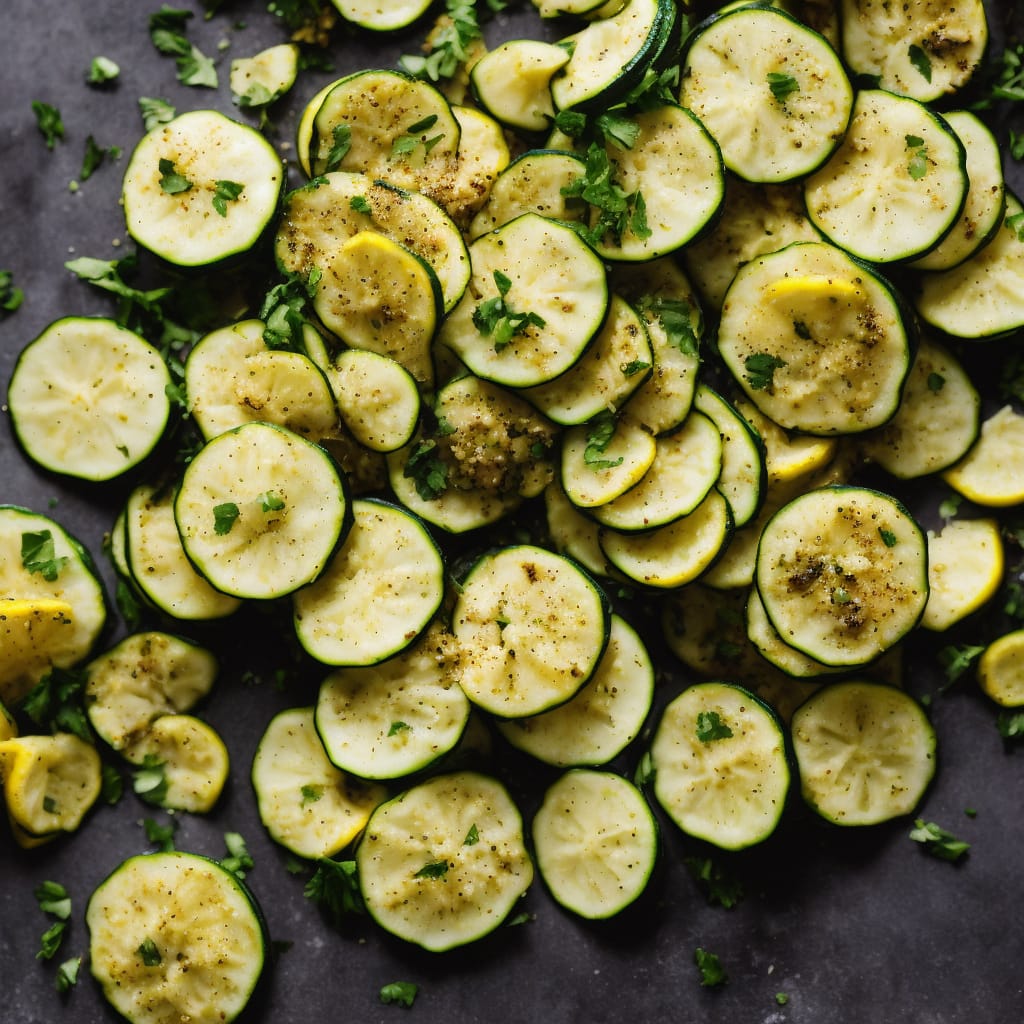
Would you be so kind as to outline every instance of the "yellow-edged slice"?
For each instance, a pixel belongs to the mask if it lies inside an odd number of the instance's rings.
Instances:
[[[977,674],[981,688],[994,702],[1006,707],[1024,707],[1024,628],[1003,635],[989,645],[982,654],[977,664]]]
[[[75,649],[77,640],[72,605],[63,599],[39,598],[11,598],[0,600],[0,698],[11,701],[19,700],[54,664],[67,664],[67,654]]]
[[[921,623],[926,628],[938,631],[946,629],[984,605],[996,593],[1002,580],[1004,567],[1004,552],[998,524],[994,519],[949,521],[938,534],[930,530],[927,535],[928,556],[929,595]]]
[[[959,493],[975,503],[989,507],[1006,507],[1024,502],[1024,417],[1007,404],[982,423],[979,438],[961,461],[942,474],[944,480]]]

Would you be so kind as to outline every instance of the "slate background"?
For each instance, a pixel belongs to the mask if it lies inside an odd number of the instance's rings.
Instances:
[[[396,980],[416,981],[421,991],[409,1018],[420,1023],[674,1021],[680,1024],[835,1024],[866,1020],[942,1024],[1022,1019],[1024,937],[1021,924],[1024,752],[1007,750],[995,730],[995,710],[968,679],[933,703],[942,764],[920,812],[972,843],[969,859],[955,867],[927,856],[907,839],[908,821],[857,832],[829,830],[794,801],[774,838],[756,850],[720,860],[745,881],[747,898],[734,910],[708,907],[684,870],[682,856],[704,852],[666,823],[660,866],[643,900],[616,921],[587,925],[558,910],[538,880],[524,902],[536,919],[458,952],[431,956],[390,938],[364,918],[342,934],[328,928],[302,894],[303,879],[286,871],[287,854],[272,843],[259,825],[247,771],[259,734],[277,709],[312,702],[319,672],[306,672],[284,692],[273,687],[273,670],[287,662],[287,648],[256,616],[188,633],[225,651],[222,676],[202,714],[222,733],[234,758],[231,782],[215,813],[207,817],[179,815],[178,847],[221,857],[225,830],[242,832],[257,863],[248,880],[266,912],[273,940],[285,944],[242,1022],[392,1021],[404,1011],[378,1003],[380,985]],[[147,19],[159,4],[128,0],[4,0],[0,14],[0,196],[0,267],[10,269],[27,296],[21,310],[0,322],[0,376],[5,386],[18,351],[58,315],[113,313],[109,299],[64,271],[63,261],[83,254],[113,260],[129,249],[117,200],[124,161],[103,166],[72,195],[87,135],[129,151],[141,133],[137,96],[165,96],[181,110],[213,105],[230,112],[227,62],[287,38],[261,2],[228,2],[214,19],[204,22],[198,0],[181,0],[175,5],[197,11],[188,33],[206,54],[218,54],[222,84],[216,94],[177,84],[173,60],[157,56],[148,39]],[[8,1024],[66,1021],[89,1024],[116,1020],[84,966],[79,984],[66,1000],[54,991],[55,964],[35,960],[39,937],[50,922],[36,906],[31,889],[45,878],[62,881],[75,901],[71,926],[58,959],[87,951],[84,907],[94,886],[126,856],[148,849],[139,821],[157,814],[128,794],[117,807],[98,807],[77,835],[31,852],[20,851],[0,826],[0,1017]],[[95,487],[57,479],[32,468],[16,449],[6,415],[0,417],[0,501],[27,505],[56,517],[95,553],[108,583],[113,579],[100,548],[128,484]],[[358,66],[392,66],[397,54],[414,50],[426,31],[421,25],[398,39],[380,39],[338,26],[330,52],[338,74]],[[286,155],[301,106],[330,76],[306,73],[294,91],[274,108],[272,137]],[[509,776],[529,818],[548,775],[498,747],[498,772]],[[932,655],[944,638],[908,651],[907,683],[916,693],[933,693],[938,683]],[[60,107],[66,127],[66,141],[47,152],[29,106],[36,98]],[[701,989],[692,957],[697,945],[719,954],[730,979],[720,991]],[[123,69],[115,86],[98,91],[83,83],[90,60],[103,53]],[[534,30],[534,17],[502,14],[486,30],[490,43]],[[989,4],[997,54],[1004,20],[1024,18],[1015,0]],[[659,704],[686,682],[675,663],[664,658]],[[995,362],[996,345],[979,345],[970,367],[983,376]],[[953,638],[976,641],[993,623],[974,621]],[[1024,180],[1018,165],[1007,171],[1019,192]],[[263,681],[242,683],[248,669]]]

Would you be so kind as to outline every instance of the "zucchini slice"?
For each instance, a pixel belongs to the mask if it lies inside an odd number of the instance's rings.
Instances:
[[[437,182],[444,179],[455,163],[461,130],[447,100],[433,85],[398,71],[373,69],[356,72],[340,80],[324,97],[315,116],[310,147],[312,173],[319,176],[334,171],[362,172],[370,177],[435,198]]]
[[[128,233],[140,244],[173,265],[192,268],[207,266],[252,249],[276,214],[285,176],[284,166],[271,144],[255,129],[232,120],[212,109],[187,112],[149,132],[136,146],[124,174],[122,196]]]
[[[272,104],[292,88],[298,75],[300,56],[300,47],[295,41],[272,46],[249,57],[238,58],[231,61],[229,83],[233,99],[241,108],[263,108]]]
[[[101,788],[101,764],[99,754],[91,744],[70,733],[59,732],[52,735],[26,735],[0,740],[0,774],[7,811],[15,838],[21,846],[31,847],[77,829],[99,796]]]
[[[185,551],[191,561],[214,587],[235,597],[272,598],[289,594],[318,577],[347,533],[352,518],[345,480],[327,452],[293,432],[269,423],[251,422],[220,435],[205,445],[186,468],[175,501],[175,517]]]
[[[328,760],[314,723],[314,708],[290,708],[275,715],[261,737],[252,763],[251,778],[261,821],[273,839],[298,856],[312,859],[335,856],[352,842],[364,828],[371,811],[388,796],[385,788],[345,774]]]
[[[747,637],[766,661],[793,677],[812,678],[840,671],[843,669],[826,666],[787,644],[780,637],[769,619],[757,589],[750,588],[746,606],[746,619]]]
[[[911,260],[928,252],[941,242],[959,218],[966,199],[968,184],[965,147],[942,117],[915,100],[876,89],[858,92],[849,127],[842,143],[825,165],[805,180],[804,192],[808,213],[813,224],[827,238],[861,259],[881,263]]]
[[[840,19],[843,58],[856,74],[877,78],[879,87],[923,101],[931,101],[960,90],[969,82],[982,60],[988,40],[988,28],[983,0],[926,0],[913,4],[891,4],[870,0],[840,0]]]
[[[607,414],[597,418],[593,424],[573,427],[565,434],[562,445],[560,481],[566,497],[578,508],[593,508],[603,505],[625,493],[642,479],[656,458],[657,446],[654,437],[627,414],[616,418]]]
[[[977,677],[982,690],[988,697],[1001,706],[1015,708],[1024,705],[1024,630],[1020,629],[1002,635],[986,647],[977,664]]]
[[[841,141],[853,108],[854,92],[838,55],[822,36],[776,7],[747,4],[708,19],[690,38],[682,69],[681,102],[699,117],[720,145],[725,166],[740,177],[752,182],[782,182],[805,176],[822,165]]]
[[[96,888],[87,905],[86,920],[90,935],[90,968],[110,1004],[132,1024],[159,1024],[170,1019],[187,1019],[198,1024],[225,1024],[238,1016],[247,1004],[257,984],[265,962],[268,941],[262,916],[251,894],[236,875],[206,857],[180,851],[135,856],[122,863]]]
[[[923,709],[909,694],[890,686],[860,681],[833,683],[814,694],[792,715],[791,730],[803,798],[819,815],[838,825],[872,825],[913,812],[934,775],[936,763],[936,734]]]
[[[921,275],[913,302],[918,313],[925,322],[952,337],[966,339],[984,339],[1002,336],[1020,328],[1024,322],[1024,208],[1016,196],[1008,192],[1006,196],[1005,216],[992,238],[976,253],[953,269]]]
[[[330,0],[334,7],[346,20],[364,29],[377,32],[395,31],[409,27],[426,12],[430,5],[430,0],[391,0],[387,3],[382,3],[378,0]]]
[[[571,53],[564,47],[535,39],[512,39],[489,51],[474,64],[470,74],[471,87],[478,102],[497,120],[513,129],[528,132],[542,132],[549,128],[555,116],[550,87],[552,76],[569,62]]]
[[[1024,502],[1024,416],[1007,404],[983,420],[978,438],[962,459],[942,474],[942,479],[960,494],[977,504],[989,507],[1011,507]]]
[[[19,356],[9,384],[8,401],[15,435],[29,457],[47,470],[91,481],[106,481],[122,475],[149,455],[165,433],[171,406],[165,390],[172,384],[170,374],[158,351],[140,336],[109,319],[67,316],[49,325]]]
[[[374,230],[409,249],[428,263],[434,271],[440,284],[445,312],[450,310],[461,297],[471,276],[470,260],[460,232],[447,213],[433,200],[417,192],[404,190],[361,173],[337,171],[318,177],[286,196],[275,240],[276,259],[283,271],[309,278],[315,269],[323,273],[329,265],[337,248],[360,231]]]
[[[609,304],[606,275],[599,257],[570,227],[528,212],[471,243],[472,280],[464,296],[443,324],[437,340],[455,353],[475,375],[512,387],[528,387],[552,380],[577,363],[603,325]]]
[[[458,651],[451,635],[439,627],[430,627],[413,646],[374,666],[337,669],[321,683],[316,709],[315,725],[329,759],[340,769],[367,779],[394,779],[423,769],[455,748],[465,730],[471,706],[459,684]]]
[[[3,641],[0,659],[0,703],[15,705],[54,667],[69,668],[86,657],[95,645],[108,619],[104,590],[93,563],[85,548],[53,519],[16,506],[0,505],[0,637]]]
[[[784,505],[766,524],[758,548],[755,581],[769,618],[783,641],[828,666],[857,666],[867,664],[898,642],[919,622],[928,597],[927,544],[921,528],[897,499],[865,487],[839,486],[813,490]]]
[[[586,919],[607,919],[621,912],[643,893],[656,863],[658,848],[658,830],[656,821],[643,795],[627,780],[610,772],[576,769],[562,775],[547,791],[531,826],[538,870],[557,903]]]
[[[448,177],[442,196],[444,208],[461,230],[466,231],[475,216],[487,201],[494,182],[511,160],[509,146],[501,125],[489,115],[474,107],[453,104],[452,110],[461,128],[460,142],[455,169]]]
[[[514,545],[485,554],[472,568],[461,586],[452,614],[453,631],[462,649],[462,686],[471,702],[504,719],[532,715],[564,703],[579,691],[596,670],[608,642],[610,619],[608,597],[583,569],[562,556],[532,545]]]
[[[1004,550],[998,522],[994,518],[960,519],[947,522],[938,533],[928,530],[929,596],[921,622],[924,628],[936,631],[945,630],[983,606],[994,597],[1003,581],[1004,569]]]
[[[886,281],[837,247],[824,243],[796,243],[747,263],[736,275],[724,301],[718,335],[718,350],[731,373],[758,409],[781,427],[815,434],[854,433],[880,426],[892,417],[900,404],[903,383],[910,369],[915,336],[898,295]]]
[[[218,662],[213,653],[186,640],[163,632],[149,631],[130,635],[90,662],[85,668],[84,702],[90,723],[100,737],[115,750],[122,750],[148,729],[155,719],[163,715],[186,712],[210,692],[218,672]]]
[[[202,621],[223,618],[235,612],[241,605],[240,598],[220,592],[198,572],[185,552],[175,518],[174,507],[175,493],[172,488],[143,484],[133,489],[124,508],[122,532],[128,579],[145,599],[162,612],[179,620]]]
[[[922,337],[903,391],[901,403],[895,415],[887,424],[860,437],[861,451],[897,479],[914,479],[948,468],[964,456],[977,438],[980,424],[980,395],[961,364],[949,350],[926,337]]]
[[[652,705],[655,684],[654,667],[650,654],[638,633],[620,616],[612,615],[608,645],[593,676],[567,703],[535,716],[498,721],[497,728],[512,745],[555,767],[602,765],[616,757],[639,735]]]
[[[777,826],[784,810],[791,779],[785,731],[776,714],[751,692],[728,682],[713,681],[690,686],[666,706],[649,749],[654,776],[653,793],[659,804],[682,831],[726,850],[744,849],[768,838]]]
[[[407,790],[374,810],[355,855],[362,895],[368,912],[386,931],[436,953],[480,939],[499,926],[532,882],[534,869],[524,843],[521,814],[502,784],[494,779],[474,772],[458,772],[433,778]]]
[[[294,626],[300,643],[311,656],[328,665],[374,665],[402,651],[416,639],[431,621],[441,602],[444,589],[444,563],[440,549],[420,519],[396,505],[376,499],[358,499],[353,502],[354,523],[345,540],[318,580],[293,595]]]
[[[556,479],[546,487],[543,495],[548,535],[555,550],[577,562],[595,577],[614,577],[618,575],[610,565],[599,544],[599,525],[591,518],[583,514],[567,496],[560,483]]]

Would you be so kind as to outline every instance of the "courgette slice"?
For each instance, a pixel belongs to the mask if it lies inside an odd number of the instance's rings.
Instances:
[[[368,912],[383,928],[402,939],[437,953],[480,939],[498,927],[533,881],[533,866],[524,844],[521,814],[501,782],[475,772],[460,772],[436,777],[407,790],[374,810],[355,854],[361,891]]]
[[[849,126],[842,143],[824,166],[804,181],[805,202],[812,223],[826,238],[864,260],[882,263],[911,260],[928,252],[942,241],[959,218],[966,199],[968,183],[964,145],[941,116],[915,100],[874,88],[858,92]]]
[[[770,621],[756,587],[752,587],[749,592],[746,607],[746,621],[747,637],[764,659],[788,675],[800,678],[812,678],[841,671],[841,668],[826,666],[784,642]]]
[[[526,132],[540,132],[546,130],[554,120],[555,112],[550,89],[552,76],[569,62],[570,54],[566,48],[540,40],[528,39],[513,39],[505,42],[488,52],[474,64],[470,74],[471,87],[478,102],[496,119],[511,128]]]
[[[423,769],[456,747],[464,731],[470,714],[470,704],[459,684],[458,652],[452,636],[440,627],[430,627],[413,646],[376,666],[337,669],[321,683],[316,708],[315,724],[329,759],[341,770],[368,779],[394,779]]]
[[[643,795],[627,780],[610,772],[576,769],[566,773],[549,787],[531,826],[538,870],[558,904],[586,919],[607,919],[621,912],[643,893],[657,860],[658,830],[656,821]]]
[[[53,519],[16,506],[0,504],[0,595],[0,636],[3,640],[0,662],[0,702],[14,706],[54,667],[69,668],[86,657],[98,640],[107,621],[107,607],[103,588],[93,563],[85,548]]]
[[[300,50],[298,43],[290,42],[272,46],[249,57],[237,58],[231,61],[229,84],[233,99],[242,108],[263,108],[273,103],[290,90],[296,80],[299,68]]]
[[[240,598],[220,592],[198,572],[185,552],[175,518],[174,507],[175,492],[171,487],[142,484],[132,490],[124,507],[121,533],[123,537],[128,579],[145,600],[164,613],[180,620],[197,621],[219,619],[234,613],[241,605]]]
[[[638,633],[620,616],[612,615],[608,645],[593,676],[567,703],[535,716],[499,721],[496,727],[512,745],[546,763],[558,767],[602,765],[616,757],[639,735],[652,705],[655,684],[654,667],[650,654]]]
[[[375,499],[358,499],[353,502],[354,523],[350,532],[319,579],[293,594],[294,625],[300,643],[311,656],[328,665],[374,665],[406,649],[428,625],[440,605],[444,589],[444,563],[440,549],[418,517],[393,504]]]
[[[982,420],[979,436],[963,458],[953,466],[943,472],[942,479],[962,495],[977,504],[989,507],[1010,507],[1024,502],[1024,416],[1011,405],[1006,405]]]
[[[462,686],[470,700],[483,709],[503,718],[530,716],[563,703],[578,692],[596,670],[608,641],[611,615],[607,596],[583,569],[562,556],[532,545],[513,545],[481,556],[464,580],[452,613],[453,631],[463,651]]]
[[[796,243],[747,263],[736,275],[724,300],[718,334],[718,349],[726,365],[749,399],[769,418],[784,428],[816,434],[854,433],[880,426],[892,417],[900,404],[903,382],[909,372],[916,338],[911,318],[905,317],[902,302],[888,282],[835,246],[824,243]]]
[[[656,458],[657,446],[654,437],[627,414],[616,418],[598,417],[594,424],[574,427],[567,431],[562,442],[560,481],[566,497],[577,507],[586,509],[601,506],[625,493],[642,479]]]
[[[132,469],[151,453],[166,430],[171,406],[165,390],[172,384],[170,374],[158,351],[139,335],[108,319],[68,316],[53,323],[20,353],[9,384],[8,399],[14,433],[31,460],[51,471],[91,481],[108,481]]]
[[[211,651],[178,637],[162,632],[149,631],[130,635],[90,662],[85,668],[84,701],[90,723],[100,737],[115,750],[122,750],[150,727],[153,721],[161,715],[186,712],[210,692],[218,672],[217,659]]]
[[[929,594],[921,624],[926,629],[942,631],[981,608],[994,597],[1003,581],[1005,564],[1003,543],[997,521],[990,518],[960,519],[945,523],[939,532],[928,531]]]
[[[382,3],[378,0],[331,0],[334,7],[346,20],[364,29],[377,32],[395,31],[409,27],[426,12],[430,5],[430,0],[391,0],[387,3]]]
[[[455,353],[475,375],[512,387],[529,387],[552,380],[577,363],[604,323],[609,304],[606,274],[598,255],[569,227],[528,212],[471,243],[472,280],[466,294],[444,322],[437,340]]]
[[[122,192],[127,231],[140,244],[172,264],[190,268],[205,267],[253,248],[275,216],[285,178],[284,166],[270,143],[255,129],[232,120],[212,109],[187,112],[147,133],[136,147],[125,170]]]
[[[682,831],[726,850],[739,850],[764,841],[775,831],[785,806],[791,780],[785,731],[776,714],[752,693],[729,682],[710,681],[689,687],[666,706],[651,744],[650,755],[654,773],[653,792],[659,804]]]
[[[988,697],[1001,706],[1014,708],[1024,705],[1024,630],[1018,629],[1002,635],[985,648],[977,664],[977,677],[982,690]]]
[[[577,562],[595,577],[617,577],[617,573],[610,565],[600,546],[599,539],[599,525],[591,518],[583,514],[567,496],[559,481],[555,480],[546,487],[543,494],[548,535],[555,550]]]
[[[290,708],[275,715],[261,737],[253,759],[251,777],[261,821],[273,839],[297,855],[311,859],[334,856],[351,843],[364,828],[371,811],[388,796],[385,788],[345,774],[328,760],[314,723],[314,708]]]
[[[722,14],[712,15],[690,38],[682,67],[681,102],[700,118],[719,144],[725,165],[738,176],[753,182],[782,182],[805,176],[825,162],[842,139],[851,115],[854,93],[838,55],[822,36],[776,7],[746,4]]]
[[[838,825],[872,825],[913,812],[933,777],[936,765],[936,734],[923,709],[910,695],[891,686],[852,680],[827,686],[815,693],[795,712],[791,724],[792,740],[804,799],[819,815]]]
[[[187,1019],[198,1024],[225,1024],[239,1015],[249,1001],[263,970],[268,942],[263,918],[250,892],[236,875],[208,858],[176,850],[133,857],[119,865],[93,892],[85,914],[90,935],[89,966],[109,1003],[132,1024],[161,1024],[171,1019]]]
[[[779,510],[765,526],[758,549],[755,581],[769,618],[783,641],[826,665],[852,667],[866,664],[893,646],[915,626],[923,613],[928,594],[927,545],[921,528],[896,498],[864,487],[840,486],[820,488],[795,498]]]
[[[501,125],[489,115],[474,107],[456,104],[451,107],[461,129],[460,140],[455,169],[449,176],[442,197],[444,207],[461,230],[467,231],[473,219],[487,201],[494,182],[509,164],[511,157],[509,146]]]

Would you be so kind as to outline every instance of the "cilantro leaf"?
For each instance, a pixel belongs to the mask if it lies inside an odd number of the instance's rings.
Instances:
[[[408,1008],[412,1006],[418,992],[418,985],[408,982],[394,982],[383,986],[380,990],[379,995],[380,1001],[385,1004],[396,1004]]]
[[[227,217],[227,202],[238,200],[246,185],[228,180],[215,180],[215,189],[212,204],[217,213],[223,217]]]
[[[615,415],[609,410],[605,410],[592,419],[588,425],[584,455],[584,463],[590,468],[595,471],[614,468],[623,462],[623,456],[616,459],[607,459],[603,457],[615,433],[617,422]]]
[[[87,83],[91,85],[104,85],[116,79],[120,73],[120,69],[116,62],[104,56],[98,56],[93,58],[86,76]]]
[[[474,0],[445,0],[445,9],[447,17],[432,34],[429,46],[429,52],[425,54],[404,54],[399,59],[400,67],[413,76],[434,82],[452,78],[468,58],[470,45],[483,37]]]
[[[81,955],[66,960],[59,965],[55,980],[55,985],[58,992],[64,994],[77,984],[78,977],[81,965]]]
[[[235,502],[224,502],[213,507],[214,525],[216,535],[226,535],[231,531],[241,512]]]
[[[38,128],[44,138],[47,148],[52,150],[57,142],[64,139],[64,126],[59,110],[53,106],[41,101],[33,101],[31,106],[36,118]]]
[[[156,755],[146,754],[140,767],[133,772],[133,790],[144,802],[161,807],[166,799],[168,787],[168,780],[165,773],[165,765]]]
[[[923,48],[915,44],[911,44],[908,49],[908,58],[913,66],[929,84],[932,80],[932,64],[930,58]]]
[[[152,938],[146,937],[136,950],[144,966],[149,967],[154,967],[159,966],[162,962],[162,955]]]
[[[96,142],[92,134],[87,137],[80,174],[80,179],[85,182],[99,168],[108,156],[113,159],[117,159],[121,153],[120,147],[114,146],[102,148]]]
[[[592,207],[594,215],[590,226],[574,225],[588,243],[597,247],[609,235],[615,244],[619,244],[623,236],[628,232],[641,239],[649,237],[651,232],[646,220],[645,202],[639,190],[628,193],[615,181],[612,163],[604,146],[594,142],[589,145],[585,158],[584,172],[560,189],[562,196],[582,199]]]
[[[696,735],[701,742],[706,743],[732,737],[733,733],[730,727],[724,722],[716,711],[702,711],[697,714],[696,721]]]
[[[145,818],[142,823],[145,835],[148,842],[154,845],[162,852],[170,852],[175,849],[174,838],[178,825],[178,820],[171,818],[165,825],[149,818]]]
[[[641,297],[637,303],[637,308],[648,322],[658,321],[666,334],[669,344],[684,354],[697,357],[699,353],[699,340],[694,325],[695,309],[685,300],[664,298],[657,296],[650,295]]]
[[[227,855],[219,861],[220,865],[240,878],[244,879],[246,872],[250,870],[255,866],[244,839],[240,833],[234,832],[226,832],[224,837]]]
[[[743,897],[743,886],[738,880],[727,875],[722,868],[709,857],[686,857],[684,862],[690,874],[704,894],[709,904],[729,909],[737,905]]]
[[[303,346],[302,340],[304,327],[309,321],[307,310],[310,300],[315,295],[321,274],[316,268],[306,280],[296,274],[290,274],[285,281],[272,287],[266,294],[258,316],[265,324],[263,339],[268,348],[301,351]]]
[[[159,12],[151,15],[149,21],[150,36],[153,44],[160,53],[175,57],[178,79],[183,85],[212,88],[218,88],[218,78],[213,60],[205,55],[187,39],[183,31],[187,22],[193,16],[191,11],[170,8],[164,5]]]
[[[939,660],[944,672],[947,682],[947,686],[956,682],[971,666],[985,650],[984,646],[966,645],[948,645],[939,650]]]
[[[332,146],[328,154],[324,167],[324,173],[329,173],[338,169],[351,147],[351,129],[349,125],[343,123],[334,126],[332,130]]]
[[[355,861],[337,861],[327,858],[319,858],[317,870],[304,887],[304,896],[322,907],[331,919],[334,926],[339,927],[346,915],[364,913],[364,907],[358,886],[356,865]]]
[[[886,547],[890,548],[894,547],[898,543],[898,539],[896,535],[893,531],[884,528],[880,526],[878,529],[879,534]]]
[[[755,390],[764,390],[771,394],[774,386],[774,370],[787,366],[786,361],[777,356],[764,352],[752,354],[746,357],[744,364],[747,374],[748,384]]]
[[[179,194],[191,190],[193,183],[188,179],[176,171],[173,161],[162,157],[158,162],[158,169],[161,175],[159,180],[160,188],[169,195]]]
[[[0,270],[0,310],[4,315],[15,312],[22,304],[24,297],[23,290],[13,285],[13,273],[7,270]]]
[[[31,574],[39,573],[49,583],[57,580],[60,572],[69,561],[67,556],[56,557],[54,541],[50,529],[36,532],[24,532],[21,536],[21,559],[23,567]]]
[[[421,499],[428,501],[436,499],[448,487],[448,466],[436,453],[437,445],[436,441],[429,439],[419,442],[408,458],[403,473],[404,477],[412,479]]]
[[[446,877],[450,866],[448,860],[440,860],[436,861],[430,861],[426,863],[413,874],[413,878],[442,879]]]
[[[151,97],[140,97],[138,102],[144,125],[145,131],[148,132],[162,124],[170,122],[176,115],[176,110],[172,105],[163,99]]]
[[[700,973],[702,987],[718,987],[724,985],[727,981],[727,975],[723,968],[717,955],[706,951],[699,947],[695,950],[694,959]]]
[[[783,104],[792,93],[800,91],[799,83],[793,76],[778,72],[769,72],[766,76],[769,88],[774,98],[778,103]]]
[[[82,701],[85,681],[83,674],[73,670],[54,667],[33,688],[24,699],[22,709],[35,724],[52,732],[68,732],[91,744],[92,737]]]
[[[500,351],[509,345],[514,337],[525,333],[530,326],[542,328],[547,324],[543,318],[532,312],[515,312],[505,300],[513,282],[508,276],[499,270],[494,270],[492,275],[499,294],[485,301],[476,307],[472,314],[472,322],[481,335],[492,337],[495,351]]]
[[[968,852],[970,844],[958,839],[950,833],[933,822],[926,822],[921,819],[915,819],[914,827],[909,834],[909,838],[923,845],[927,852],[938,858],[952,862],[958,861]]]

